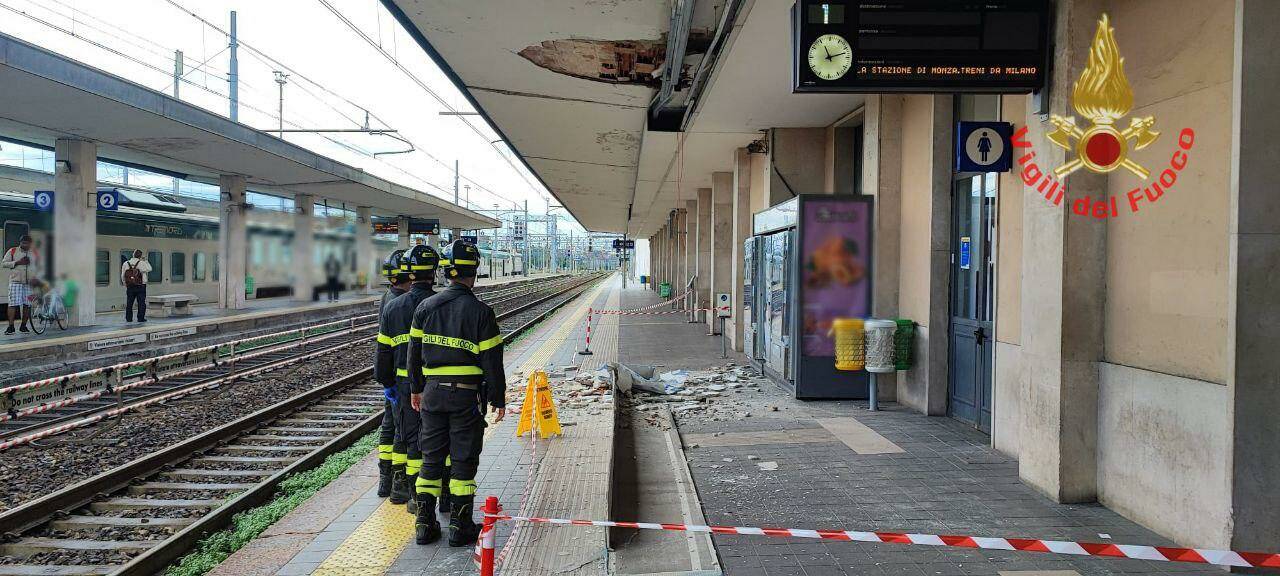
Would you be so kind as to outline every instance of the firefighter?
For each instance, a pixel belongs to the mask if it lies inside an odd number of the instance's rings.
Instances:
[[[414,311],[419,303],[434,293],[433,287],[439,254],[429,246],[419,244],[403,254],[397,276],[407,279],[411,285],[409,291],[391,301],[383,310],[375,366],[375,379],[385,387],[394,389],[395,432],[393,447],[393,479],[391,483],[390,500],[391,504],[405,504],[410,513],[416,512],[416,503],[413,497],[413,484],[422,465],[422,457],[418,445],[420,420],[416,411],[409,402],[410,389],[407,368],[411,323]]]
[[[386,497],[390,495],[392,485],[394,462],[393,447],[395,432],[395,392],[393,387],[384,387],[384,411],[378,447],[379,467],[379,480],[377,493],[379,497]],[[409,290],[410,284],[407,275],[402,278],[398,273],[401,259],[404,251],[399,249],[392,252],[382,266],[380,271],[389,284],[389,290],[383,295],[379,308],[379,333],[382,334],[382,312],[393,299]],[[399,465],[403,467],[403,462]]]
[[[428,545],[441,537],[441,528],[433,510],[438,499],[449,498],[451,506],[449,545],[456,547],[474,543],[480,531],[473,518],[475,481],[482,445],[486,406],[495,411],[495,424],[505,417],[505,384],[502,338],[494,311],[472,293],[479,262],[479,250],[471,244],[458,240],[447,246],[441,259],[441,267],[451,284],[448,288],[422,302],[415,311],[411,331],[409,368],[412,390],[411,403],[421,414],[422,426],[420,441],[425,461],[415,487],[419,502],[415,530],[416,543]],[[451,459],[450,477],[446,486],[444,480],[445,457]]]

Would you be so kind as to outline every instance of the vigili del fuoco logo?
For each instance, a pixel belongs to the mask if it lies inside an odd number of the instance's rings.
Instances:
[[[1140,203],[1155,203],[1175,186],[1180,172],[1187,166],[1195,135],[1191,128],[1183,128],[1178,135],[1177,144],[1168,165],[1153,178],[1151,171],[1129,157],[1131,150],[1141,150],[1156,142],[1160,136],[1154,116],[1128,118],[1128,127],[1120,129],[1120,122],[1133,108],[1133,92],[1124,72],[1122,58],[1108,17],[1105,13],[1101,18],[1089,53],[1087,65],[1073,87],[1072,104],[1078,114],[1088,122],[1087,127],[1080,124],[1075,116],[1051,115],[1050,122],[1054,129],[1046,136],[1051,143],[1068,151],[1069,161],[1047,173],[1035,161],[1036,153],[1026,138],[1027,127],[1023,126],[1013,135],[1012,146],[1027,151],[1018,160],[1024,185],[1035,189],[1049,202],[1059,206],[1064,199],[1065,179],[1080,168],[1106,175],[1122,168],[1145,182],[1125,193],[1130,212],[1138,213]],[[1113,197],[1094,200],[1085,196],[1073,201],[1071,208],[1074,213],[1102,219],[1118,217],[1119,213],[1117,199]]]

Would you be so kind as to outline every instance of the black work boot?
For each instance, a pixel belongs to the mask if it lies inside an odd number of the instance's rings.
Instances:
[[[392,468],[392,464],[390,460],[379,460],[379,479],[377,491],[378,497],[384,498],[390,495],[392,487],[393,473]]]
[[[450,531],[449,546],[454,547],[460,547],[475,544],[480,531],[480,526],[475,523],[472,517],[474,496],[455,496],[450,496],[452,512],[450,524]]]
[[[418,545],[430,544],[440,539],[442,534],[441,526],[434,512],[437,498],[430,494],[422,493],[416,495],[417,511],[415,525],[415,538]]]
[[[405,504],[411,500],[413,495],[412,485],[405,481],[407,477],[404,469],[404,465],[393,465],[393,476],[389,500],[392,504],[401,505]]]
[[[416,514],[418,507],[418,503],[415,494],[416,490],[415,483],[416,485],[417,474],[411,475],[407,474],[403,474],[403,489],[409,496],[406,503],[406,509],[409,514]]]

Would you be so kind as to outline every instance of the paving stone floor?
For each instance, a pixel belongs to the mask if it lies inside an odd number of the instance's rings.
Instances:
[[[989,436],[946,417],[926,417],[888,403],[881,412],[868,412],[865,402],[843,401],[800,402],[770,383],[723,399],[741,404],[750,417],[713,419],[692,414],[677,417],[681,434],[702,434],[805,430],[800,442],[746,445],[685,446],[708,522],[727,525],[1035,537],[1129,544],[1167,545],[1172,543],[1097,504],[1059,505],[1019,481],[1016,461],[989,447]],[[939,576],[964,575],[1037,576],[1046,571],[1064,571],[1053,576],[1176,572],[1220,575],[1224,571],[1202,565],[1015,552],[724,535],[713,536],[727,576]],[[620,347],[623,361],[651,363],[660,358],[665,370],[683,367],[698,369],[744,358],[720,360],[720,338],[706,336],[706,328],[671,316],[638,316],[623,318]],[[859,454],[833,436],[829,442],[814,441],[819,418],[854,418],[902,449],[902,453]],[[652,292],[626,291],[623,306],[638,306],[657,301]],[[777,471],[763,471],[758,463],[777,462]]]

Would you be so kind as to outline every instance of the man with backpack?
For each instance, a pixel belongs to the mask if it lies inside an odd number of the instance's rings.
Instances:
[[[122,263],[121,274],[122,281],[126,288],[126,301],[125,314],[126,322],[133,322],[133,310],[136,302],[138,322],[146,322],[145,316],[147,303],[146,298],[147,275],[152,271],[152,266],[144,259],[142,250],[134,250],[133,257]]]

